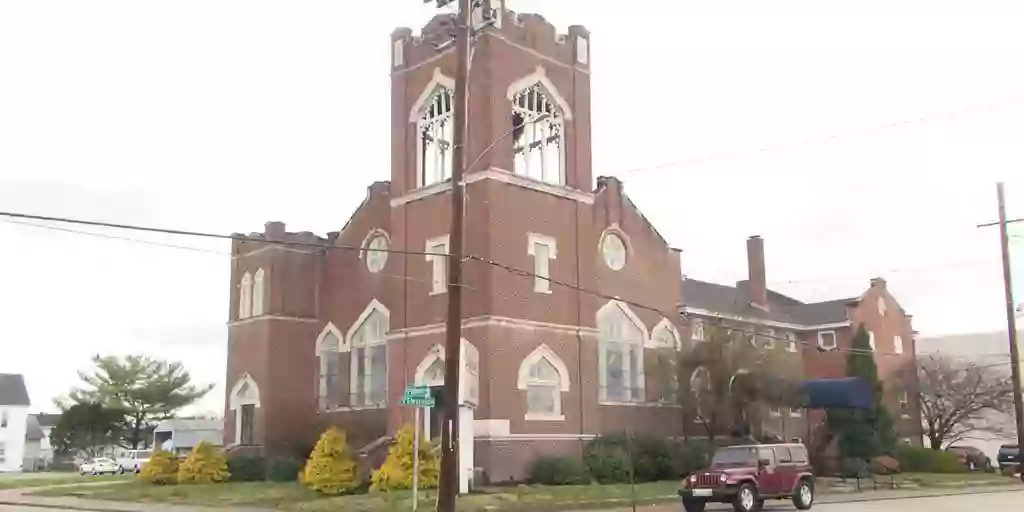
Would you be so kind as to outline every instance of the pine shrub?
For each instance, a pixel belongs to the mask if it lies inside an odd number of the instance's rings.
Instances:
[[[342,430],[332,427],[323,433],[314,448],[306,464],[301,478],[304,485],[309,488],[326,495],[340,495],[350,493],[358,488],[359,483],[356,463],[348,448],[346,435]]]
[[[161,485],[172,485],[177,483],[178,461],[172,453],[162,450],[155,450],[149,459],[142,468],[139,475],[139,479],[150,484]]]
[[[178,475],[178,482],[184,484],[194,483],[203,484],[227,482],[231,475],[228,469],[226,458],[212,445],[205,441],[201,441],[179,466]]]
[[[395,440],[388,450],[388,455],[381,467],[372,473],[371,486],[371,491],[387,491],[405,489],[412,489],[414,433],[413,428],[407,425],[401,428],[398,432]],[[440,471],[440,462],[431,442],[421,439],[419,449],[419,473],[418,486],[421,489],[437,487]]]

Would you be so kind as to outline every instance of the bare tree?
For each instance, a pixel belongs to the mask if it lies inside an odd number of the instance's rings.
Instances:
[[[916,373],[916,392],[919,396],[924,435],[929,439],[931,449],[939,450],[978,433],[1001,433],[1006,424],[998,418],[1012,407],[1012,386],[1009,378],[998,366],[978,365],[940,355],[931,355],[918,358],[917,362],[902,369],[903,379],[907,393],[913,393]]]
[[[701,425],[712,442],[720,435],[729,431],[740,422],[757,427],[761,424],[761,404],[795,405],[795,387],[778,371],[784,367],[783,356],[780,351],[759,346],[759,338],[746,328],[721,325],[707,325],[705,329],[706,341],[699,343],[688,352],[682,354],[678,365],[680,386],[679,401],[687,413],[684,421],[693,421]]]

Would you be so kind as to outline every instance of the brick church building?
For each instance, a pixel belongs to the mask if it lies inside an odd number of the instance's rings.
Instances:
[[[477,257],[464,262],[462,365],[460,399],[460,463],[464,476],[477,467],[490,482],[524,478],[527,465],[540,454],[578,454],[584,441],[606,432],[633,431],[668,436],[701,433],[678,403],[670,361],[702,336],[704,319],[724,319],[767,330],[764,344],[790,350],[795,373],[822,366],[822,356],[841,365],[841,354],[819,355],[847,344],[859,304],[868,300],[804,304],[767,290],[761,242],[752,238],[750,280],[731,288],[682,279],[679,256],[629,198],[618,178],[592,176],[590,33],[578,25],[561,34],[539,14],[516,14],[495,0],[500,18],[475,39],[469,90],[466,190],[465,254]],[[417,34],[400,28],[391,35],[391,180],[369,184],[366,197],[340,230],[321,237],[308,232],[291,232],[279,221],[233,244],[224,446],[276,456],[308,450],[325,427],[336,424],[346,431],[352,448],[369,452],[414,420],[414,409],[398,404],[405,386],[416,383],[441,390],[445,357],[446,259],[449,238],[455,45],[438,44],[449,39],[451,17],[439,14]],[[881,336],[911,339],[910,317],[894,306]],[[784,436],[810,431],[796,413],[767,414]],[[440,436],[440,422],[435,408],[416,426],[427,439]],[[693,325],[683,325],[680,312],[685,312]],[[866,317],[883,329],[882,317]]]
[[[539,454],[577,453],[582,441],[602,432],[631,429],[672,434],[680,427],[679,405],[645,370],[658,356],[672,356],[681,347],[678,308],[681,301],[679,256],[626,195],[618,179],[591,176],[590,33],[578,25],[561,34],[540,15],[500,10],[500,20],[476,38],[470,82],[466,184],[465,253],[598,293],[588,293],[470,259],[464,263],[462,429],[464,466],[482,468],[491,481],[523,477],[526,464]],[[253,446],[272,456],[311,444],[326,425],[343,426],[354,449],[368,445],[413,422],[413,409],[397,404],[407,384],[443,385],[446,258],[427,255],[448,250],[455,45],[436,45],[450,30],[448,15],[435,16],[417,35],[405,28],[391,34],[392,151],[390,180],[369,184],[366,197],[341,230],[322,237],[306,232],[292,233],[277,221],[233,246],[225,435],[226,446]],[[436,410],[418,425],[427,437],[440,435]],[[413,252],[419,255],[351,250],[364,247]]]

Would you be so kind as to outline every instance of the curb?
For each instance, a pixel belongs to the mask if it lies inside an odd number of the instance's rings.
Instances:
[[[840,500],[829,500],[827,497],[816,501],[816,503],[825,504],[859,503],[863,502],[904,500],[956,496],[972,496],[1016,492],[1024,492],[1024,488],[1015,488],[1005,489],[994,488],[982,491],[958,492],[949,491],[910,496],[891,496],[873,497],[867,496],[850,499]],[[1009,486],[1015,484],[1000,484]]]
[[[94,512],[136,512],[132,511],[115,509],[104,509],[80,507],[67,505],[47,504],[27,502],[22,502],[0,501],[0,506],[29,507],[68,510],[74,510]]]

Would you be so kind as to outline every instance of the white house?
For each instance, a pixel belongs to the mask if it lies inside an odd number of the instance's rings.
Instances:
[[[0,374],[0,472],[10,472],[21,471],[25,455],[26,436],[30,402],[23,377],[19,374]]]

